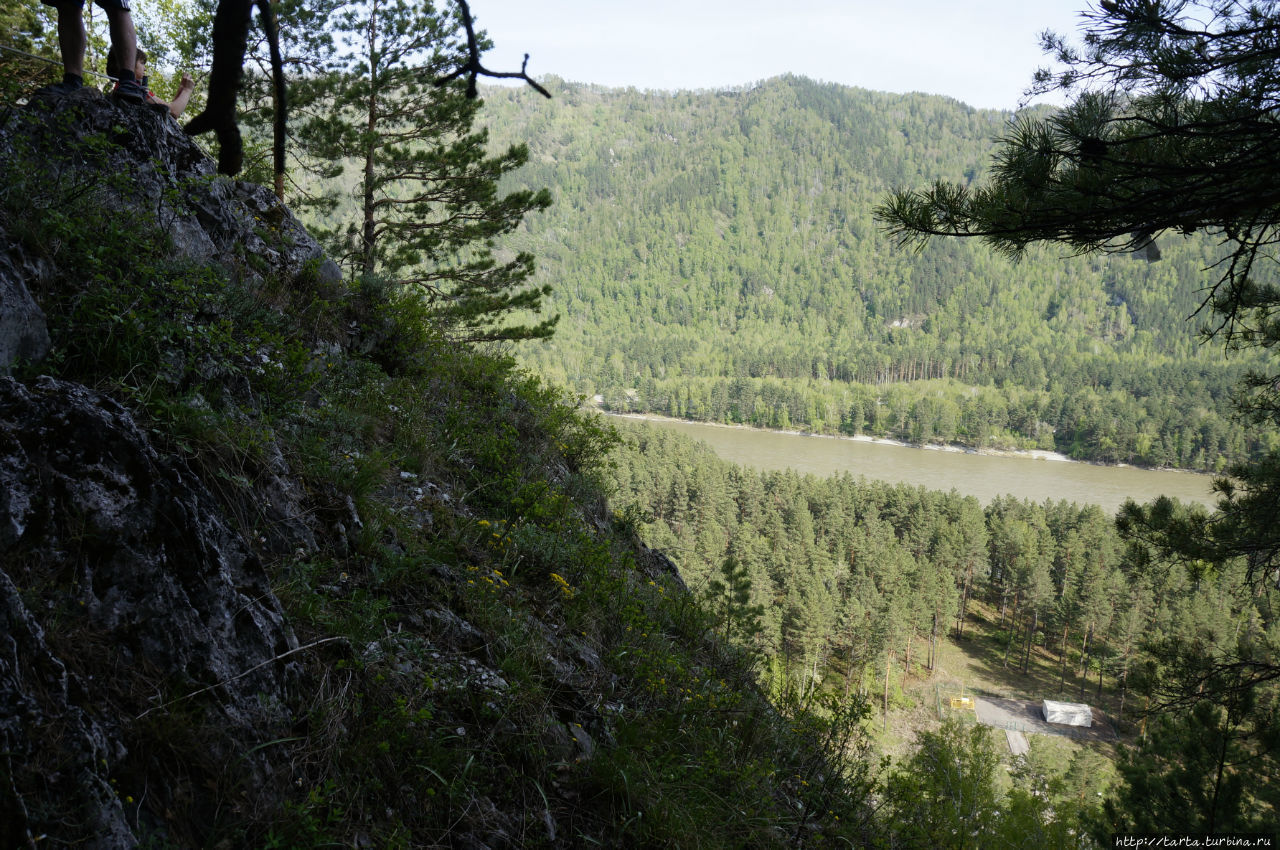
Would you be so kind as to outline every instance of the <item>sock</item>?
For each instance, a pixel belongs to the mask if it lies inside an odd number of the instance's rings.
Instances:
[[[78,88],[83,85],[83,77],[69,72],[64,72],[63,79],[63,85],[70,88]]]

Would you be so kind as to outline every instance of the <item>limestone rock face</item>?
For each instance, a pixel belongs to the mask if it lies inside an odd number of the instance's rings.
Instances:
[[[188,698],[203,711],[216,713],[223,740],[213,747],[232,751],[286,719],[281,709],[295,675],[288,659],[296,643],[257,559],[220,517],[216,501],[182,461],[159,454],[125,408],[85,387],[44,377],[29,385],[0,377],[0,654],[0,749],[10,755],[18,789],[57,780],[60,804],[94,828],[98,847],[134,846],[119,800],[110,791],[110,776],[130,754],[132,730],[155,708]],[[48,770],[49,740],[60,735],[61,770]],[[0,819],[19,823],[27,816],[11,801]],[[57,620],[59,640],[51,643],[41,622]],[[243,762],[248,772],[271,770],[250,757]],[[84,635],[85,644],[67,643],[67,635]],[[198,697],[216,690],[216,701]]]
[[[0,847],[28,847],[56,825],[58,841],[107,850],[159,843],[198,846],[202,841],[191,802],[235,764],[235,781],[256,789],[278,788],[290,781],[270,759],[263,743],[286,737],[297,720],[300,682],[296,637],[287,622],[258,555],[229,518],[226,506],[173,449],[159,445],[126,407],[94,388],[48,377],[13,378],[16,366],[27,376],[47,356],[51,342],[45,316],[34,297],[49,290],[52,281],[76,283],[74,265],[23,230],[23,221],[10,213],[0,221]],[[229,268],[233,279],[338,280],[341,272],[269,190],[215,176],[215,166],[166,114],[116,104],[89,88],[70,95],[42,89],[22,108],[0,113],[0,167],[37,162],[38,175],[11,171],[0,192],[55,192],[127,216],[157,217],[172,239],[175,254]],[[289,516],[273,517],[274,549],[315,549],[313,524],[298,517],[296,480],[277,450],[264,477],[267,498]],[[117,776],[148,776],[145,806],[118,789]],[[181,749],[183,735],[165,729],[201,730]],[[7,197],[6,210],[21,209],[21,198]]]
[[[12,379],[0,379],[0,443],[4,448],[0,477],[0,552],[23,552],[15,575],[31,580],[72,581],[87,621],[111,639],[122,664],[147,662],[167,670],[181,670],[194,681],[224,682],[224,691],[252,701],[254,695],[273,688],[270,676],[241,676],[242,672],[295,647],[259,562],[220,517],[215,500],[184,462],[158,453],[126,409],[110,399],[82,386],[42,377],[28,387]],[[75,550],[73,574],[39,577],[31,572]]]
[[[130,105],[119,105],[87,86],[71,94],[47,88],[34,93],[25,109],[0,114],[0,167],[32,159],[45,164],[45,172],[34,177],[7,170],[10,191],[40,191],[58,186],[74,195],[89,172],[114,174],[119,186],[83,185],[83,202],[106,205],[126,217],[144,213],[156,216],[171,237],[176,254],[198,261],[213,261],[230,267],[244,279],[257,279],[264,275],[309,273],[323,281],[339,281],[342,273],[284,205],[265,187],[217,177],[214,163],[169,115]],[[0,228],[0,374],[9,374],[18,362],[39,362],[48,352],[50,343],[45,318],[30,291],[50,269],[39,259],[20,249]],[[32,177],[32,185],[24,187],[21,177]]]
[[[31,275],[30,267],[24,262],[20,252],[14,251],[9,253],[0,253],[0,374],[6,374],[20,361],[39,361],[47,354],[50,342],[44,314],[33,298],[25,283]],[[0,229],[0,244],[7,242]]]
[[[120,105],[87,86],[71,94],[48,88],[36,91],[25,108],[0,117],[0,162],[15,155],[35,156],[47,164],[48,174],[40,179],[75,182],[84,165],[121,177],[121,185],[92,195],[93,202],[106,202],[127,216],[142,210],[156,216],[173,240],[176,252],[197,261],[211,260],[232,266],[249,278],[269,272],[297,273],[309,264],[320,279],[338,280],[342,273],[284,205],[265,187],[216,176],[216,165],[168,114],[132,105]]]

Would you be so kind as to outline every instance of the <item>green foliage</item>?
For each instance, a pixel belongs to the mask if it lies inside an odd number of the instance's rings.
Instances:
[[[897,670],[936,669],[939,643],[951,632],[962,632],[968,600],[982,598],[1002,611],[1009,626],[1000,650],[1027,668],[1035,645],[1044,645],[1065,656],[1072,645],[1084,659],[1096,660],[1098,645],[1116,646],[1118,656],[1107,655],[1107,671],[1125,669],[1137,646],[1112,627],[1110,613],[1122,603],[1119,543],[1109,520],[1098,509],[1050,502],[1039,506],[1002,498],[983,511],[974,499],[840,476],[829,478],[757,472],[721,462],[708,449],[664,430],[638,426],[626,429],[613,472],[621,504],[632,504],[646,542],[674,553],[693,588],[725,586],[708,594],[723,630],[726,604],[734,605],[721,571],[730,558],[735,573],[750,581],[749,607],[762,607],[754,648],[768,656],[785,657],[787,673],[810,685],[835,675],[847,692],[868,690],[868,673],[874,668],[884,680],[886,709],[896,693]],[[1058,691],[1067,688],[1065,660]]]
[[[340,824],[344,814],[341,809],[329,806],[325,799],[333,793],[334,782],[330,781],[321,787],[310,789],[302,802],[287,802],[279,824],[271,828],[262,846],[274,850],[323,846],[334,835],[334,828]]]
[[[1221,235],[1224,247],[1200,306],[1211,309],[1211,333],[1220,333],[1228,349],[1255,348],[1271,354],[1280,339],[1274,317],[1280,297],[1270,246],[1280,222],[1280,209],[1266,187],[1276,182],[1275,158],[1269,152],[1276,136],[1272,109],[1280,87],[1272,52],[1257,52],[1258,43],[1274,40],[1280,21],[1274,8],[1229,4],[1156,2],[1148,4],[1115,3],[1089,14],[1086,47],[1078,50],[1056,35],[1046,41],[1067,68],[1060,77],[1042,76],[1042,86],[1078,92],[1069,106],[1056,115],[1023,119],[1000,143],[991,181],[975,189],[938,183],[930,190],[896,192],[878,211],[890,230],[910,240],[939,234],[983,237],[1007,253],[1020,254],[1033,242],[1056,242],[1081,253],[1144,250],[1154,235],[1167,230],[1187,234],[1203,229]],[[1235,480],[1219,485],[1226,498],[1215,520],[1169,518],[1163,510],[1127,513],[1127,528],[1166,540],[1165,546],[1202,560],[1246,557],[1251,577],[1267,574],[1277,566],[1275,495],[1280,464],[1269,441],[1258,454],[1230,467]],[[1278,426],[1273,363],[1259,360],[1236,403],[1257,425]],[[1214,17],[1211,26],[1197,18],[1200,12]]]
[[[720,577],[712,578],[708,583],[705,599],[708,610],[718,624],[717,629],[727,643],[735,641],[748,643],[763,630],[759,620],[764,612],[764,606],[752,603],[752,582],[746,568],[729,555],[720,566]]]
[[[61,81],[62,63],[57,34],[57,11],[37,0],[13,0],[0,11],[0,45],[8,49],[0,50],[0,105],[18,102],[33,89]],[[194,71],[191,33],[209,30],[212,10],[187,0],[155,0],[132,10],[138,45],[148,52],[149,87],[167,99],[169,91],[176,91],[181,71]],[[102,75],[105,71],[109,40],[105,19],[97,11],[69,8],[62,14],[85,15],[87,42],[85,83],[102,88],[108,81]],[[198,91],[193,98],[196,109],[203,95]]]
[[[756,472],[728,465],[700,445],[663,429],[638,426],[626,429],[613,472],[623,504],[629,493],[642,537],[674,553],[692,586],[726,585],[721,570],[730,557],[734,573],[751,576],[751,601],[764,609],[755,643],[771,681],[805,692],[814,689],[883,696],[885,715],[908,702],[901,684],[935,665],[936,644],[963,627],[967,600],[985,601],[996,640],[983,649],[993,674],[1029,688],[1029,695],[1091,702],[1131,730],[1141,709],[1180,711],[1197,689],[1247,695],[1251,678],[1268,683],[1274,664],[1275,627],[1267,596],[1244,593],[1238,583],[1245,567],[1237,558],[1212,571],[1194,562],[1167,564],[1160,551],[1131,538],[1126,549],[1109,519],[1096,508],[998,499],[983,511],[973,499],[868,481]],[[1072,846],[1070,830],[1104,787],[1090,780],[1100,772],[1081,757],[1065,787],[1050,789],[1057,802],[1050,813],[1034,782],[996,808],[1012,821],[1041,824],[1033,831],[1052,846]],[[1266,711],[1240,722],[1250,759],[1273,759]],[[1261,811],[1271,804],[1275,783],[1247,770],[1248,759],[1227,764],[1223,775],[1252,776]],[[1197,512],[1164,500],[1147,509],[1179,516]],[[832,588],[824,604],[807,604],[804,591],[815,586]],[[1002,671],[1036,666],[1040,675],[1023,679]],[[1255,698],[1272,706],[1276,689],[1271,682]],[[1231,683],[1214,671],[1235,670]],[[722,608],[727,598],[721,590],[712,596]]]
[[[0,45],[10,49],[0,51],[0,104],[15,103],[32,88],[56,82],[61,79],[61,62],[58,50],[56,17],[53,9],[34,0],[19,0],[7,4],[0,12],[0,31],[3,35]]]
[[[322,3],[293,5],[287,27],[295,31],[312,18],[328,20],[322,34],[305,34],[302,42],[320,50],[335,39],[350,50],[321,63],[316,73],[303,79],[296,92],[295,134],[305,160],[325,181],[311,184],[315,197],[300,197],[321,211],[339,210],[327,218],[322,234],[339,260],[359,277],[385,279],[429,301],[435,322],[455,339],[466,342],[544,338],[551,335],[555,318],[528,324],[513,322],[511,317],[537,314],[551,287],[531,284],[534,262],[532,253],[499,251],[497,240],[519,227],[527,214],[547,208],[552,201],[546,189],[500,191],[500,181],[527,161],[528,149],[516,144],[491,155],[486,131],[474,127],[480,102],[466,98],[460,86],[436,86],[431,82],[463,63],[459,26],[453,11],[423,0],[368,3]],[[347,204],[334,180],[349,167],[357,174]]]
[[[1265,832],[1274,827],[1274,789],[1256,780],[1274,770],[1277,745],[1274,728],[1274,707],[1264,708],[1262,714],[1251,718],[1253,705],[1244,711],[1237,705],[1226,709],[1204,700],[1180,715],[1161,715],[1138,747],[1121,752],[1118,768],[1124,781],[1115,796],[1107,800],[1098,833],[1161,831],[1210,834],[1218,833]]]
[[[1060,88],[1074,96],[1067,108],[1048,116],[1026,116],[999,142],[990,180],[974,188],[938,181],[931,190],[895,192],[876,212],[892,233],[910,241],[936,235],[980,236],[1005,253],[1017,256],[1034,242],[1056,242],[1079,252],[1141,251],[1152,260],[1161,255],[1147,250],[1153,237],[1167,230],[1187,235],[1203,228],[1222,236],[1226,248],[1218,283],[1209,286],[1203,303],[1213,308],[1215,329],[1223,331],[1227,342],[1271,346],[1280,342],[1268,320],[1280,296],[1268,249],[1280,220],[1270,187],[1276,183],[1274,102],[1280,87],[1272,45],[1280,20],[1271,6],[1157,0],[1152,3],[1111,3],[1087,15],[1085,47],[1079,49],[1060,36],[1047,36],[1046,45],[1066,67],[1058,77],[1044,72],[1039,81],[1044,91]]]
[[[1019,784],[1002,794],[998,789],[999,762],[992,730],[948,720],[936,731],[921,732],[915,752],[887,779],[885,795],[892,812],[892,841],[898,846],[962,848],[1008,847],[1015,848],[1085,848],[1095,846],[1079,827],[1079,804],[1058,796],[1059,779],[1050,772],[1038,771],[1023,760],[1014,771]]]
[[[900,840],[910,846],[977,848],[988,846],[996,824],[997,812],[994,782],[998,761],[990,734],[985,727],[945,723],[938,732],[921,732],[918,749],[903,768],[894,772],[887,782],[886,795],[894,809]]]
[[[909,241],[936,235],[979,236],[1008,255],[1021,255],[1033,242],[1057,243],[1076,253],[1138,252],[1150,262],[1162,255],[1152,241],[1158,234],[1205,231],[1222,242],[1220,257],[1209,269],[1200,308],[1208,307],[1209,335],[1219,335],[1228,348],[1261,350],[1235,404],[1263,433],[1279,426],[1274,357],[1280,334],[1275,318],[1280,299],[1273,248],[1278,228],[1275,104],[1280,93],[1275,46],[1280,20],[1274,4],[1157,1],[1103,3],[1087,14],[1083,48],[1051,34],[1044,40],[1065,68],[1059,75],[1041,72],[1039,86],[1071,94],[1071,102],[1058,113],[1021,119],[999,143],[991,179],[974,187],[938,180],[930,189],[896,191],[877,211],[891,232]],[[1280,466],[1271,437],[1216,485],[1224,497],[1214,514],[1182,510],[1167,500],[1124,508],[1118,523],[1130,542],[1128,560],[1136,574],[1134,607],[1152,622],[1134,682],[1162,709],[1180,712],[1153,726],[1150,744],[1120,762],[1126,784],[1108,805],[1109,827],[1206,831],[1252,828],[1259,809],[1266,824],[1274,822],[1274,792],[1265,781],[1259,802],[1242,803],[1245,789],[1275,755],[1277,635],[1271,600],[1280,561],[1276,497]],[[1112,619],[1106,605],[1083,605],[1089,635]],[[1164,598],[1181,580],[1192,587]],[[1082,644],[1082,671],[1090,662]]]
[[[1081,459],[1217,470],[1219,464],[1256,455],[1267,439],[1230,419],[1229,390],[1256,359],[1198,350],[1191,315],[1202,301],[1203,270],[1221,256],[1209,239],[1168,245],[1164,262],[1150,265],[1125,257],[1072,258],[1034,249],[1017,265],[976,244],[935,242],[914,254],[895,250],[871,217],[876,198],[891,187],[939,177],[972,182],[986,173],[992,141],[1011,117],[928,96],[880,94],[787,77],[734,91],[650,93],[559,83],[549,103],[506,88],[487,91],[486,120],[495,141],[528,144],[530,161],[505,181],[510,187],[555,186],[558,204],[511,235],[511,247],[539,254],[539,280],[555,285],[547,303],[564,317],[553,342],[521,349],[521,362],[613,409],[762,427],[883,436],[911,442],[1054,449]]]

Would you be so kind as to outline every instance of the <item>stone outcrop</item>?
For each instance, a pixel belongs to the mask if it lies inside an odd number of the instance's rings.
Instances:
[[[101,847],[133,846],[120,800],[111,792],[111,775],[129,757],[132,733],[151,710],[186,698],[217,717],[224,757],[249,749],[262,730],[289,720],[281,709],[294,676],[289,660],[298,643],[285,622],[260,563],[220,517],[217,502],[182,461],[159,454],[125,408],[88,388],[44,377],[28,385],[0,377],[0,598],[0,750],[7,754],[14,791],[0,809],[13,823],[23,822],[31,783],[57,776],[55,797],[70,816],[91,825]],[[49,770],[49,740],[59,739],[59,770]],[[269,773],[270,765],[247,757],[244,769]],[[54,617],[59,637],[53,641],[40,624]]]
[[[15,366],[33,372],[51,347],[45,317],[34,298],[55,276],[75,275],[75,268],[55,268],[36,243],[14,237],[0,221],[0,847],[30,846],[51,823],[68,825],[58,839],[97,849],[135,847],[147,836],[177,838],[153,813],[184,808],[198,783],[213,781],[187,768],[175,775],[153,732],[175,714],[201,717],[200,758],[211,765],[236,764],[242,782],[261,790],[280,786],[271,762],[254,746],[288,732],[298,700],[297,641],[282,612],[257,553],[224,515],[225,507],[185,461],[162,449],[124,406],[92,388],[47,377],[16,380]],[[283,205],[265,188],[217,177],[212,163],[166,114],[116,104],[89,89],[66,96],[46,89],[0,119],[0,164],[38,161],[45,172],[16,174],[7,191],[48,189],[48,181],[83,185],[84,201],[131,215],[154,214],[169,232],[177,255],[230,268],[233,278],[249,281],[269,275],[336,281],[341,273]],[[298,514],[296,486],[278,450],[262,477],[270,502]],[[280,515],[272,532],[276,548],[316,546],[310,525]],[[123,773],[161,777],[145,809],[118,792],[115,778]]]
[[[147,109],[119,105],[88,87],[69,94],[47,88],[35,92],[24,110],[12,110],[0,118],[0,162],[42,162],[42,173],[6,170],[9,191],[42,192],[56,187],[81,193],[80,203],[92,203],[118,210],[122,216],[153,215],[172,240],[176,254],[198,262],[214,262],[229,267],[243,279],[258,279],[269,273],[287,278],[306,273],[328,283],[341,279],[341,272],[285,206],[266,187],[217,177],[214,163],[170,116]],[[43,317],[29,292],[51,269],[14,245],[12,240],[0,237],[0,375],[20,360],[37,361],[48,351],[48,337]],[[87,172],[112,175],[115,183],[85,182]]]
[[[39,361],[48,353],[50,342],[44,314],[33,298],[25,283],[32,275],[31,270],[20,250],[15,250],[0,254],[0,374],[8,374],[17,363]],[[7,242],[0,230],[0,245]]]

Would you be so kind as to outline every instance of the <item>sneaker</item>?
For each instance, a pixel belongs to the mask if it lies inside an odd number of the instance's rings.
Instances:
[[[63,80],[52,85],[51,88],[56,91],[62,93],[73,93],[80,90],[83,86],[83,78],[69,73],[64,75]]]
[[[112,97],[118,101],[141,105],[145,100],[147,92],[143,87],[134,80],[120,80],[116,85],[112,93]]]

